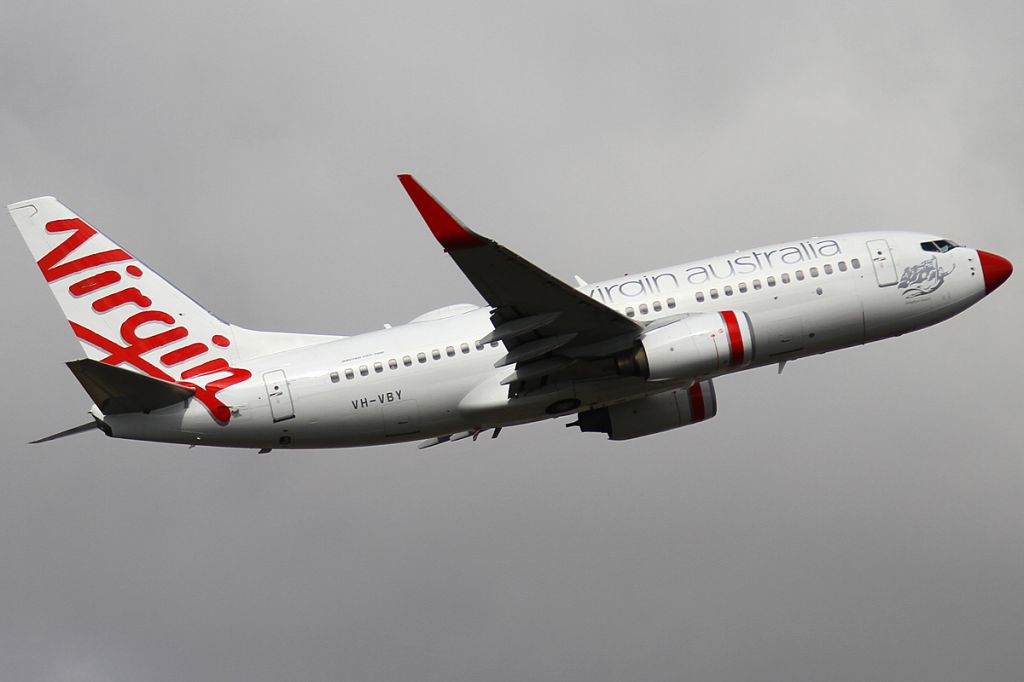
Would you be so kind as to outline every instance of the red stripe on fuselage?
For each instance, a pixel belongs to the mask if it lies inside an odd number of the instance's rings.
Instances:
[[[690,404],[691,418],[693,423],[699,422],[705,420],[706,412],[701,383],[694,383],[688,390],[688,396]]]
[[[742,363],[744,355],[744,348],[742,336],[737,318],[735,312],[731,311],[722,311],[721,315],[725,323],[728,332],[730,347],[730,366],[738,366]]]

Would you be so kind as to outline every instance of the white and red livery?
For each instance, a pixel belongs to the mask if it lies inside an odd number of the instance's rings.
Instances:
[[[190,444],[268,449],[359,446],[418,440],[425,447],[515,425],[576,413],[580,430],[602,432],[620,441],[704,421],[718,411],[712,379],[720,375],[865,343],[927,327],[965,310],[1002,284],[1013,271],[1008,260],[987,252],[964,247],[936,235],[902,232],[863,232],[778,244],[596,283],[570,286],[502,246],[468,229],[407,174],[398,177],[431,231],[486,301],[486,306],[452,305],[425,314],[404,325],[348,337],[252,331],[217,318],[52,197],[33,198],[7,207],[87,356],[67,364],[93,400],[90,423],[42,440],[98,427],[111,437]]]

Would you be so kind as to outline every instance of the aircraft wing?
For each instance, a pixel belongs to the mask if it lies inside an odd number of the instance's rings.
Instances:
[[[641,325],[575,289],[508,249],[472,231],[453,215],[410,175],[398,175],[400,181],[433,234],[492,308],[494,331],[483,338],[483,342],[502,341],[510,351],[495,366],[516,365],[516,372],[502,382],[508,384],[553,373],[578,358],[602,358],[631,347],[643,330]]]

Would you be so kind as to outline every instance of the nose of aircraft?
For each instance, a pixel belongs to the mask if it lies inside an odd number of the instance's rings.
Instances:
[[[977,250],[983,274],[986,294],[990,293],[1006,281],[1013,271],[1013,266],[1008,260],[1000,256],[985,251]]]

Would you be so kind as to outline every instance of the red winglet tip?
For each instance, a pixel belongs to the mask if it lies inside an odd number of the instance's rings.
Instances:
[[[488,243],[468,229],[409,174],[399,174],[398,178],[432,233],[446,251],[482,246]]]

